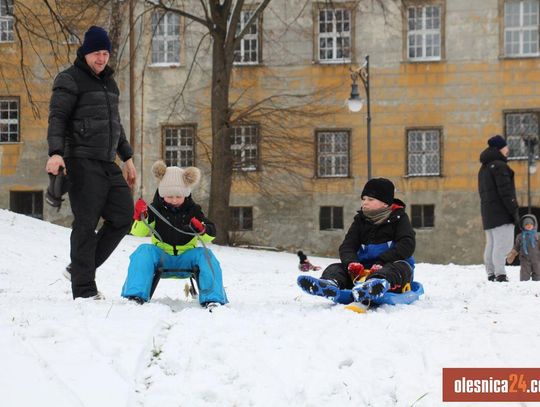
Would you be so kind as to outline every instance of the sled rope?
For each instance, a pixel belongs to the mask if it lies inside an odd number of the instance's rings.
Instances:
[[[155,208],[149,203],[148,207],[155,215],[174,230],[180,233],[191,236],[195,236],[202,245],[204,249],[205,258],[209,266],[212,273],[212,284],[209,288],[205,290],[201,290],[201,292],[210,292],[213,290],[215,277],[215,272],[209,255],[207,246],[201,238],[199,232],[188,232],[177,228],[173,225]],[[155,233],[157,237],[162,243],[163,241],[159,235],[152,226],[151,227],[145,218],[143,221],[149,228],[154,235]]]

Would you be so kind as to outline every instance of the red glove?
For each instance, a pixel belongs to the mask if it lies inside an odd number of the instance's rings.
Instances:
[[[148,207],[146,203],[143,199],[138,199],[135,204],[133,219],[138,221],[143,219],[147,217],[147,213]]]
[[[192,217],[190,221],[190,225],[192,229],[196,232],[200,234],[202,234],[205,232],[205,228],[204,224],[194,217]]]
[[[353,262],[348,265],[348,271],[353,281],[354,281],[367,275],[367,272],[362,264],[357,262]]]

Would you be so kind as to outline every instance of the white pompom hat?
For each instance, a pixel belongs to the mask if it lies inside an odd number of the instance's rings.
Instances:
[[[154,163],[152,167],[152,171],[157,180],[159,181],[158,192],[161,197],[176,196],[182,196],[186,197],[190,195],[192,190],[199,182],[201,177],[201,173],[199,169],[195,167],[180,168],[175,166],[169,167],[161,160]]]

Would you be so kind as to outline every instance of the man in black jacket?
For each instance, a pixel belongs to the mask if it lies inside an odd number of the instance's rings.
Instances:
[[[504,137],[497,135],[488,139],[488,147],[480,154],[481,167],[478,174],[478,188],[480,196],[482,221],[486,236],[486,244],[484,254],[484,262],[489,281],[506,282],[505,258],[513,247],[514,225],[519,219],[518,206],[514,181],[514,173],[507,163],[509,148]]]
[[[121,124],[118,107],[120,90],[112,77],[114,71],[107,65],[111,50],[111,42],[105,30],[99,27],[93,26],[85,33],[84,42],[77,52],[77,58],[72,66],[58,75],[55,80],[50,105],[48,134],[49,156],[46,166],[47,172],[56,175],[61,171],[68,175],[70,184],[69,197],[74,218],[71,236],[71,263],[69,270],[74,298],[81,297],[104,298],[97,290],[95,280],[96,269],[106,260],[129,230],[131,225],[133,209],[133,201],[130,191],[136,180],[136,171],[132,159],[132,151]],[[126,180],[115,161],[116,154],[125,162]],[[101,217],[105,220],[99,231],[95,231]]]

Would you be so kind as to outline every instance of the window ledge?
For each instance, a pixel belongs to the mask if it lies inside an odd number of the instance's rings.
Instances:
[[[499,57],[500,60],[514,60],[527,59],[531,59],[540,58],[540,52],[539,54],[523,55],[510,55],[506,56],[504,55]]]
[[[412,174],[407,174],[402,177],[404,178],[443,178],[443,175],[441,174],[421,174],[415,175],[417,174],[410,175]]]
[[[178,68],[184,66],[180,63],[154,63],[149,65],[150,68]]]
[[[260,67],[264,66],[263,63],[259,62],[255,62],[251,63],[247,62],[235,62],[234,64],[233,62],[233,67],[237,68],[237,67],[241,68],[248,67],[248,68],[253,67]]]
[[[324,65],[347,65],[352,63],[353,62],[349,59],[350,60],[316,60],[312,61],[313,64]]]
[[[402,62],[402,63],[411,64],[416,64],[435,63],[445,63],[447,62],[446,59],[440,58],[442,59],[407,59]]]

